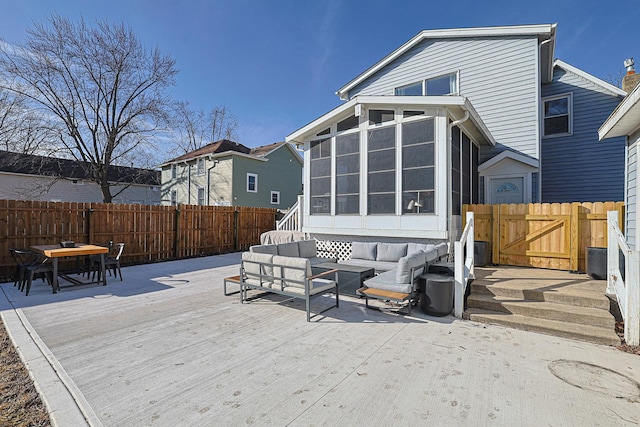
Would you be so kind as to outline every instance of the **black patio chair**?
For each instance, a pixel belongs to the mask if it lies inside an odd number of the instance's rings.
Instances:
[[[30,291],[33,280],[39,276],[37,275],[42,275],[43,280],[46,279],[49,285],[53,288],[53,265],[49,258],[39,253],[33,253],[34,257],[34,262],[26,267],[26,273],[28,277],[26,279],[26,289],[25,296],[28,296]],[[25,286],[24,280],[21,289]]]
[[[105,257],[105,273],[108,271],[111,275],[111,270],[114,277],[120,276],[120,280],[123,281],[122,276],[120,262],[120,258],[123,252],[125,244],[123,243],[119,243],[112,246],[109,253]],[[98,278],[98,282],[101,278],[100,263],[100,257],[95,257],[92,261],[92,265],[91,269],[92,273],[92,280],[94,280],[97,272]]]
[[[23,288],[23,284],[26,278],[26,267],[33,264],[37,259],[36,254],[30,250],[24,249],[10,248],[9,250],[12,257],[16,263],[16,269],[14,275],[14,287],[17,286],[21,289]]]

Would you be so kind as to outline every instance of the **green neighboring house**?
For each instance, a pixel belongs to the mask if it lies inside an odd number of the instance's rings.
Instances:
[[[297,196],[302,193],[302,157],[290,143],[280,142],[251,149],[241,144],[226,139],[210,144],[162,164],[162,205],[190,204],[195,205],[267,207],[285,210],[292,206],[297,200]]]

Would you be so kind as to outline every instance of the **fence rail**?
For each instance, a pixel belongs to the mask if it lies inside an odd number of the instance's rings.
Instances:
[[[225,253],[249,249],[250,245],[259,244],[260,233],[274,229],[276,210],[267,208],[182,205],[176,207],[168,206],[28,201],[0,200],[0,281],[5,281],[14,274],[14,267],[8,248],[27,248],[33,245],[56,244],[64,240],[96,244],[103,244],[109,241],[126,243],[121,262],[126,265]]]
[[[572,271],[586,271],[586,247],[607,247],[607,211],[617,211],[621,224],[624,213],[624,202],[611,202],[577,203],[562,203],[483,205],[463,205],[463,214],[474,212],[475,241],[490,241],[493,264],[527,266]]]

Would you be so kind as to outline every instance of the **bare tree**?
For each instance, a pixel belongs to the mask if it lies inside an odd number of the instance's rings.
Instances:
[[[218,106],[214,108],[207,114],[202,110],[193,110],[189,108],[188,102],[176,102],[174,108],[173,137],[176,151],[181,154],[187,153],[202,147],[209,143],[218,141],[222,139],[235,140],[237,136],[236,132],[238,124],[238,120],[228,107],[222,106]]]
[[[0,149],[6,151],[28,154],[51,154],[55,149],[55,145],[52,143],[59,133],[55,129],[51,128],[50,124],[35,112],[27,108],[25,98],[5,90],[0,92]]]
[[[144,157],[153,138],[157,136],[168,116],[170,101],[165,91],[173,84],[177,73],[174,60],[157,49],[147,51],[129,28],[98,21],[93,28],[82,20],[75,24],[65,18],[55,15],[48,20],[50,25],[36,24],[30,29],[24,45],[17,47],[0,43],[0,71],[4,74],[0,80],[0,89],[6,89],[24,97],[40,115],[53,117],[64,130],[58,134],[59,142],[68,155],[82,163],[91,179],[101,186],[104,202],[111,202],[112,196],[108,172],[110,165],[129,165]]]

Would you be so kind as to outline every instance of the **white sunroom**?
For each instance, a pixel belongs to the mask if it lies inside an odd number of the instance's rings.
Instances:
[[[461,229],[461,204],[477,203],[480,189],[478,169],[479,150],[482,145],[495,145],[495,141],[468,99],[460,96],[358,96],[345,103],[288,136],[285,141],[304,147],[304,190],[301,220],[303,232],[336,240],[361,240],[365,238],[415,240],[450,240],[456,238]]]

